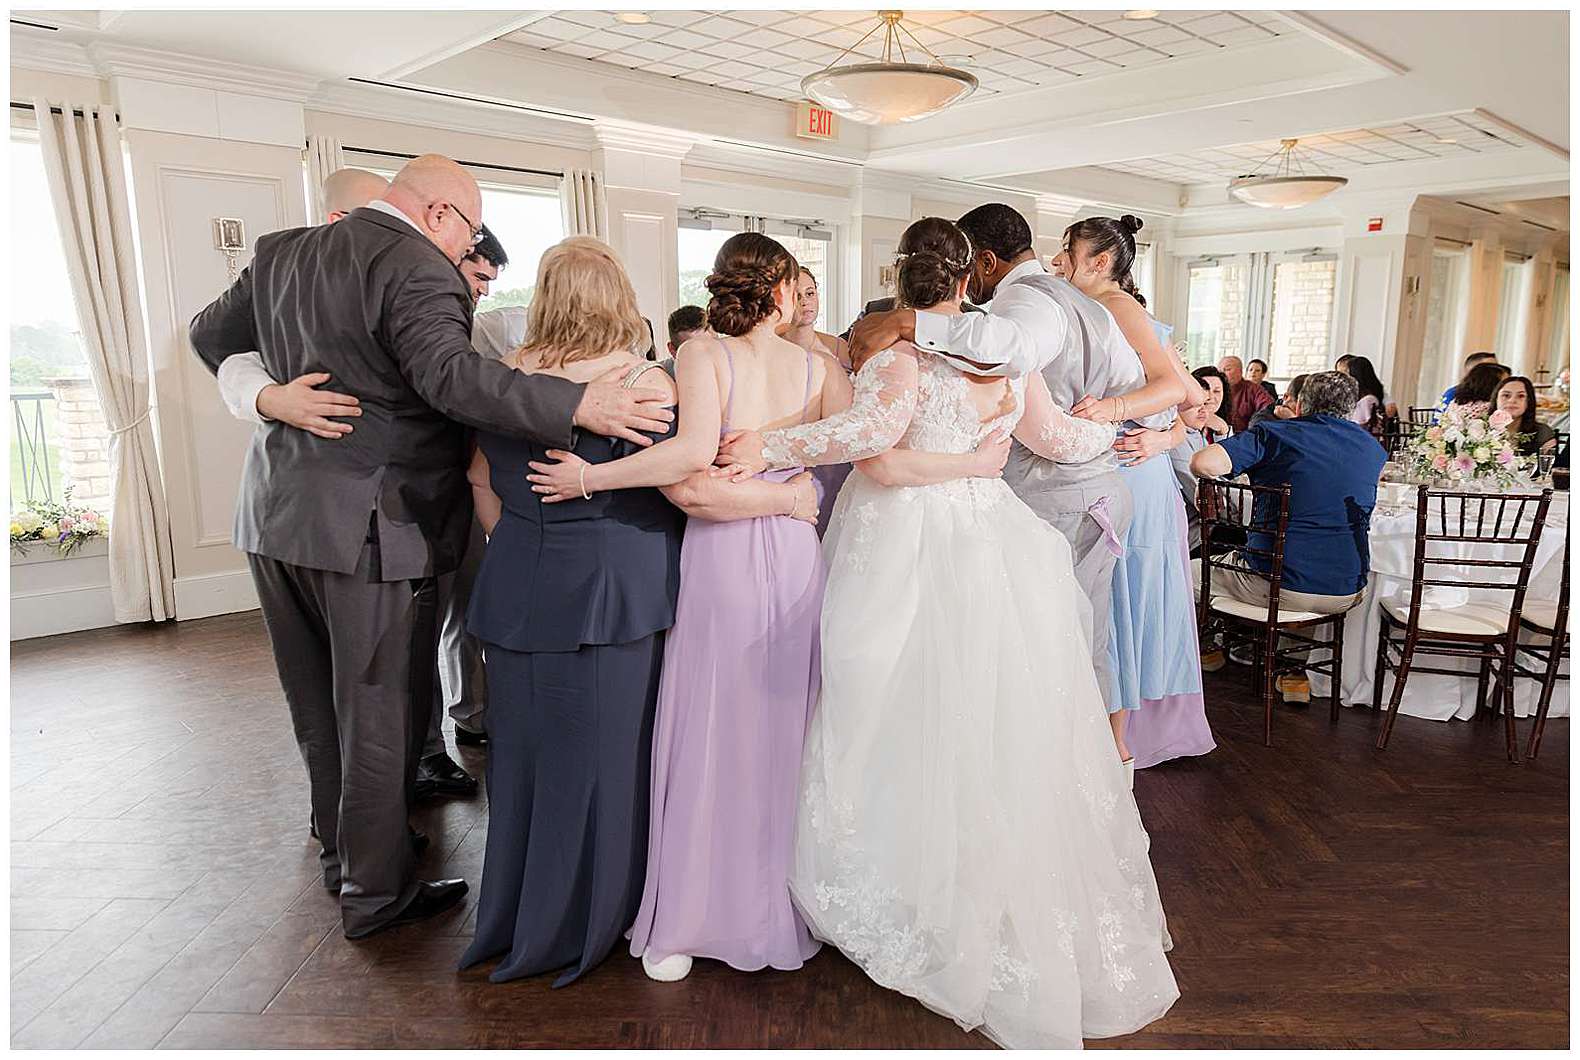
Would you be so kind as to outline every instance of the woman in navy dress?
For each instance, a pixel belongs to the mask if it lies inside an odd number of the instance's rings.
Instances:
[[[489,978],[497,982],[557,971],[556,987],[569,983],[602,961],[634,921],[645,880],[652,736],[665,632],[673,624],[679,585],[682,509],[703,517],[725,519],[793,508],[807,522],[817,517],[812,483],[734,484],[704,474],[675,487],[614,490],[547,505],[528,481],[529,463],[554,459],[541,445],[484,432],[470,472],[479,520],[490,537],[468,614],[468,629],[484,643],[489,692],[487,785],[490,819],[474,940],[461,959],[461,968],[502,957]],[[552,248],[541,260],[525,346],[505,362],[521,371],[549,373],[581,382],[617,372],[631,385],[676,394],[669,374],[633,350],[645,348],[648,336],[628,277],[607,244],[575,236]],[[581,432],[572,451],[591,465],[618,459],[639,448],[631,442]]]

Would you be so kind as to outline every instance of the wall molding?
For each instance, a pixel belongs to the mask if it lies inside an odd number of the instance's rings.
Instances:
[[[255,587],[249,569],[175,579],[176,615],[180,622],[257,609],[259,605]]]
[[[310,113],[340,115],[461,132],[490,137],[527,140],[545,145],[580,150],[593,150],[598,144],[592,132],[592,119],[583,116],[531,110],[518,106],[415,87],[357,82],[332,82],[323,85],[303,106]]]

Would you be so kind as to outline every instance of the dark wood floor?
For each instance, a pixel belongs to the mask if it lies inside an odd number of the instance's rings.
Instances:
[[[258,617],[252,613],[156,629],[116,629],[12,645],[11,1042],[14,1047],[535,1046],[985,1047],[986,1041],[869,982],[837,953],[825,951],[798,973],[740,974],[704,961],[684,984],[653,984],[621,953],[573,987],[551,992],[547,978],[494,986],[483,971],[453,972],[471,929],[471,904],[437,920],[351,944],[339,933],[337,908],[317,884],[303,776]],[[1142,772],[1135,785],[1176,945],[1172,959],[1183,995],[1170,1013],[1143,1033],[1105,1045],[1163,1047],[1566,1047],[1569,1041],[1568,722],[1552,723],[1540,761],[1508,766],[1494,725],[1401,720],[1388,752],[1373,750],[1374,718],[1351,710],[1331,729],[1324,708],[1280,712],[1274,749],[1264,749],[1242,668],[1209,677],[1210,716],[1221,745],[1210,757]],[[425,808],[417,821],[434,838],[424,869],[479,881],[487,816],[482,798]],[[479,773],[483,758],[466,752],[460,760]]]

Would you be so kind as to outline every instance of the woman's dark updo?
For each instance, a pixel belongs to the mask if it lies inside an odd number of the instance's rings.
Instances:
[[[1131,273],[1137,251],[1135,235],[1143,226],[1143,221],[1136,216],[1127,214],[1117,219],[1108,217],[1091,217],[1072,224],[1065,230],[1065,245],[1070,248],[1077,243],[1085,244],[1086,256],[1095,256],[1106,251],[1111,253],[1109,277],[1145,309],[1146,301],[1137,288]]]
[[[707,322],[710,329],[724,335],[743,336],[759,323],[776,312],[775,291],[782,283],[796,279],[800,266],[784,247],[766,235],[748,232],[735,235],[724,242],[716,256],[712,273],[705,280],[712,297],[707,308]]]
[[[900,305],[917,308],[929,308],[953,297],[960,280],[970,273],[972,266],[972,247],[964,232],[953,222],[939,217],[927,217],[912,223],[901,236],[897,255],[897,295]]]

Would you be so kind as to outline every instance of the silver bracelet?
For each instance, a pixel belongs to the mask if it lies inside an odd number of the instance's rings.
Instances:
[[[583,499],[587,500],[591,500],[591,495],[587,490],[585,483],[585,475],[587,466],[584,462],[579,469],[579,484]]]

